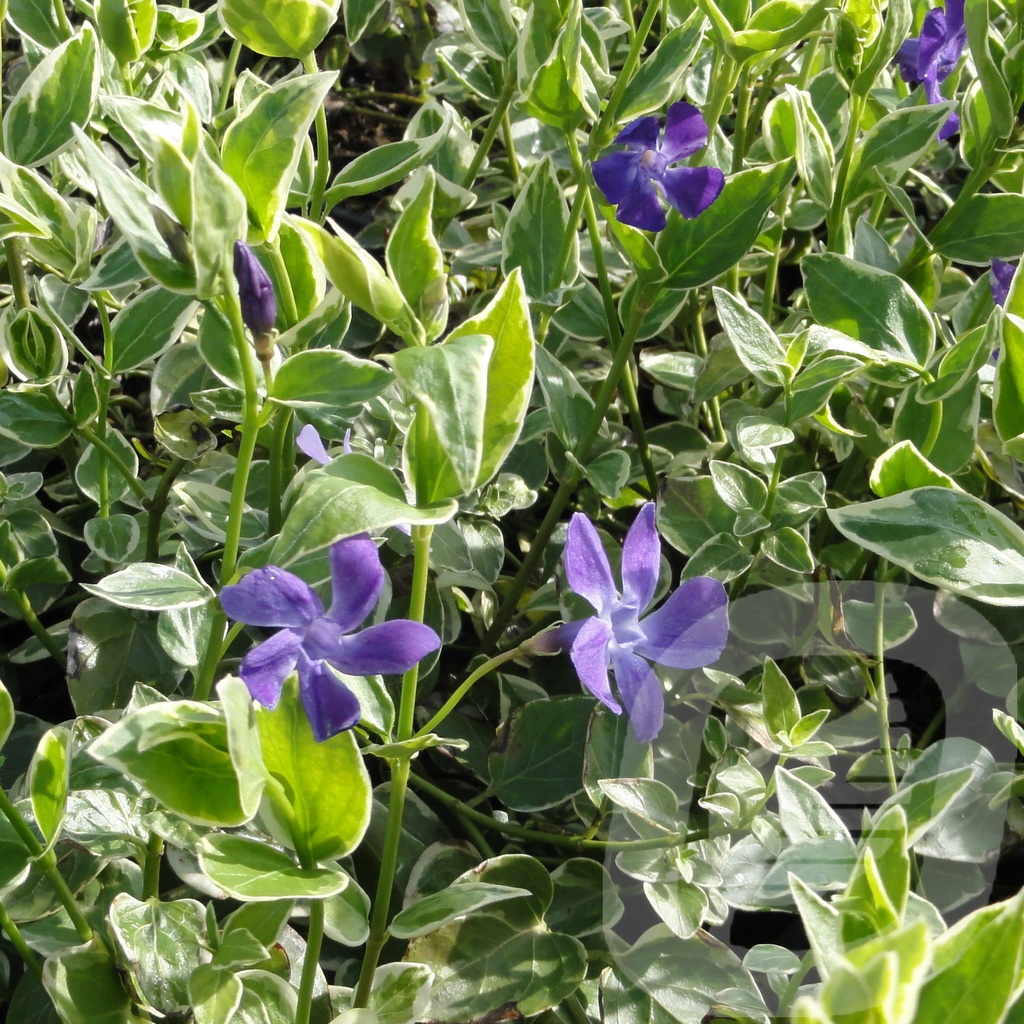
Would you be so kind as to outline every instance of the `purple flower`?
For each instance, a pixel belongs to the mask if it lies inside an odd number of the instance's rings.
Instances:
[[[999,259],[993,259],[991,263],[990,280],[991,293],[994,303],[1001,307],[1005,304],[1016,269],[1015,265]]]
[[[645,230],[658,231],[666,227],[666,218],[659,199],[659,193],[686,218],[693,219],[705,210],[721,193],[725,182],[722,171],[714,167],[669,167],[674,163],[692,155],[707,144],[708,128],[699,110],[688,102],[678,102],[669,107],[663,136],[659,139],[659,121],[653,115],[631,121],[616,137],[615,142],[626,145],[625,150],[604,156],[593,163],[592,170],[595,181],[610,203],[616,204],[616,220]]]
[[[539,638],[538,649],[557,650],[571,643],[570,658],[583,685],[617,715],[623,710],[609,686],[608,667],[614,672],[617,692],[628,713],[638,741],[651,741],[660,731],[664,716],[664,688],[647,661],[681,669],[702,667],[717,660],[728,639],[727,595],[721,583],[709,577],[696,577],[683,582],[657,610],[641,618],[656,590],[660,567],[660,543],[655,526],[655,503],[645,504],[625,537],[622,558],[622,595],[617,590],[608,560],[595,529],[585,515],[577,512],[570,521],[564,555],[565,572],[570,588],[591,603],[597,614],[582,621],[570,623]]]
[[[276,301],[271,280],[252,248],[242,241],[235,241],[233,267],[238,287],[243,321],[255,338],[266,337],[273,328],[277,313]]]
[[[896,54],[902,77],[906,83],[923,85],[928,103],[944,102],[938,86],[954,71],[966,44],[967,37],[964,19],[964,0],[945,0],[945,9],[937,7],[931,9],[924,18],[920,36],[906,40]],[[953,112],[938,133],[939,140],[947,138],[959,130],[959,117]]]
[[[294,671],[298,672],[300,695],[316,740],[320,742],[355,725],[361,715],[358,700],[330,670],[329,665],[343,673],[357,676],[402,673],[441,645],[434,630],[413,620],[392,620],[356,631],[376,605],[386,577],[375,545],[367,534],[339,540],[330,549],[333,601],[326,615],[320,598],[303,580],[281,568],[270,566],[252,571],[237,584],[223,588],[220,599],[225,612],[233,619],[253,626],[278,628],[278,632],[245,655],[239,671],[253,698],[268,709],[277,706],[285,679]]]
[[[299,449],[312,460],[322,465],[328,465],[331,461],[319,433],[313,425],[307,423],[297,435],[296,443]],[[348,429],[345,434],[343,441],[343,453],[351,454],[350,436],[352,431]]]

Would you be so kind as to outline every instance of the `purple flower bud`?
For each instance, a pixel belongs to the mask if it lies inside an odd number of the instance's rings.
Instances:
[[[995,304],[1001,307],[1005,305],[1016,269],[1015,265],[999,259],[993,259],[991,263],[990,280],[990,285],[992,297]]]
[[[269,334],[276,320],[277,308],[272,282],[252,249],[241,240],[234,243],[234,273],[238,285],[243,321],[256,339]]]

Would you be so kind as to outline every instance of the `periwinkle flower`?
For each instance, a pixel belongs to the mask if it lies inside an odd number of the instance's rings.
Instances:
[[[964,0],[945,0],[945,8],[936,7],[929,10],[923,21],[920,36],[906,40],[900,47],[896,57],[904,82],[923,85],[928,104],[944,102],[938,86],[954,71],[966,45],[967,37],[964,19]],[[959,117],[953,112],[938,133],[938,139],[945,139],[959,130]]]
[[[564,568],[570,588],[593,605],[597,615],[565,625],[537,639],[536,649],[552,651],[568,646],[572,662],[583,685],[614,713],[620,714],[624,704],[639,742],[654,740],[663,725],[664,697],[662,685],[648,662],[686,670],[716,662],[728,639],[728,599],[722,583],[707,576],[685,580],[658,609],[641,618],[653,599],[660,571],[660,542],[655,526],[655,503],[646,503],[627,533],[622,552],[622,592],[620,596],[597,531],[586,516],[577,512],[570,521],[564,553]],[[609,685],[609,666],[613,673],[620,703]]]
[[[616,205],[616,220],[645,230],[660,231],[667,225],[659,196],[663,197],[687,219],[696,218],[718,197],[724,187],[724,173],[716,167],[673,167],[669,165],[692,155],[708,143],[708,128],[699,110],[687,102],[676,102],[669,107],[663,136],[659,130],[659,120],[651,115],[631,121],[616,137],[615,142],[625,145],[626,149],[601,157],[592,164],[594,179],[609,202]]]
[[[285,679],[297,669],[300,696],[316,740],[322,742],[357,723],[361,713],[356,696],[330,670],[329,665],[346,674],[359,676],[402,673],[440,646],[438,635],[428,626],[408,619],[392,620],[357,630],[376,605],[386,577],[376,546],[367,534],[339,540],[331,548],[332,603],[327,613],[314,589],[293,574],[274,565],[254,570],[238,583],[224,587],[219,598],[227,616],[251,626],[275,628],[279,631],[248,653],[242,660],[240,674],[254,699],[271,710],[278,704]]]
[[[1007,300],[1012,281],[1016,270],[1016,265],[994,258],[991,263],[990,278],[990,287],[993,300],[996,305],[1002,307]]]
[[[271,279],[251,248],[243,241],[236,241],[234,245],[233,268],[238,287],[243,321],[257,340],[270,334],[276,320],[277,312],[276,300]]]

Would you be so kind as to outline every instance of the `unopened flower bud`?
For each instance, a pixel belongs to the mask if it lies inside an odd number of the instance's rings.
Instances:
[[[243,321],[257,341],[269,336],[276,320],[277,308],[272,282],[252,249],[241,240],[234,243],[234,272],[238,287]]]

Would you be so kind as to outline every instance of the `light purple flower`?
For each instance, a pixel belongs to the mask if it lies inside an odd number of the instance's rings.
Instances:
[[[609,667],[613,670],[617,692],[629,716],[637,739],[644,743],[658,736],[664,717],[664,688],[647,661],[681,669],[692,669],[716,662],[728,639],[728,599],[722,583],[709,577],[696,577],[683,582],[658,609],[642,618],[654,595],[660,571],[660,542],[655,526],[655,503],[645,504],[625,537],[622,558],[622,595],[618,590],[597,532],[587,517],[577,512],[570,521],[564,555],[565,572],[570,588],[589,602],[598,614],[538,637],[538,650],[557,650],[570,645],[570,658],[583,685],[617,715],[623,710],[609,683]]]
[[[996,305],[1002,307],[1006,302],[1016,269],[1015,265],[999,259],[993,259],[991,263],[990,278],[990,287],[993,300]]]
[[[319,433],[313,425],[307,423],[297,435],[296,443],[300,450],[312,460],[322,465],[328,465],[331,461]],[[351,428],[345,432],[343,443],[343,454],[351,454],[352,450],[350,444]]]
[[[658,231],[666,227],[666,218],[659,199],[660,194],[686,218],[693,219],[705,210],[721,193],[725,182],[722,171],[714,167],[669,167],[674,163],[692,155],[707,144],[708,128],[699,110],[688,102],[677,102],[669,107],[663,136],[659,137],[659,120],[652,115],[631,121],[616,137],[615,142],[625,145],[627,149],[601,157],[591,165],[595,181],[610,203],[616,204],[616,220],[645,230]]]
[[[326,615],[321,600],[309,585],[292,573],[272,565],[252,571],[237,584],[224,587],[219,600],[228,616],[251,626],[277,628],[278,632],[246,654],[239,672],[254,699],[271,710],[278,704],[285,679],[297,669],[300,697],[318,743],[356,724],[360,717],[359,701],[330,670],[329,665],[346,674],[359,676],[402,673],[441,645],[437,634],[426,625],[407,619],[391,620],[356,631],[377,604],[386,577],[375,545],[367,534],[339,540],[331,547],[332,603]]]
[[[920,37],[905,40],[896,55],[902,77],[908,84],[923,84],[928,104],[944,102],[938,86],[955,70],[967,42],[967,37],[964,19],[964,0],[945,0],[945,8],[936,7],[929,10],[923,21]],[[959,130],[959,118],[954,112],[947,120],[938,134],[939,139],[947,138]]]
[[[271,279],[251,248],[243,241],[235,241],[234,246],[233,270],[238,286],[243,321],[255,338],[266,337],[273,328],[277,313],[276,301]]]

